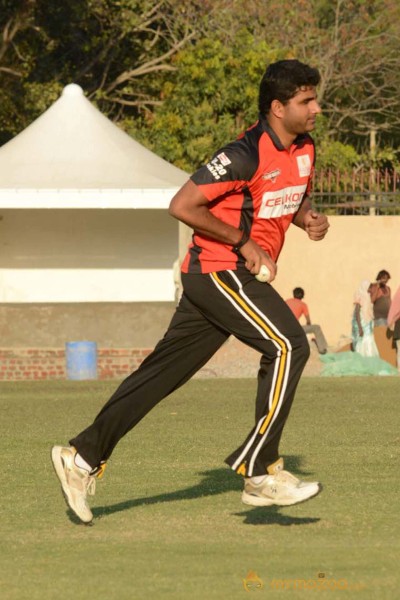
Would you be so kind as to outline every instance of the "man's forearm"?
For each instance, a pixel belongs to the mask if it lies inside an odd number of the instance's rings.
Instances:
[[[311,203],[309,199],[305,198],[302,203],[299,209],[295,215],[293,219],[293,224],[300,228],[305,229],[305,224],[304,220],[305,214],[311,210],[312,210]]]

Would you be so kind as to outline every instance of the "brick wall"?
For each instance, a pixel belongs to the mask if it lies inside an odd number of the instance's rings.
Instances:
[[[142,361],[151,353],[152,349],[138,348],[125,348],[121,349],[105,348],[100,348],[98,351],[98,379],[104,380],[106,379],[123,378],[139,367]]]
[[[61,348],[0,348],[0,381],[35,380],[66,380],[66,361],[65,350]],[[228,378],[255,378],[258,372],[260,357],[259,353],[243,344],[232,336],[194,377],[213,378],[221,377]],[[99,380],[123,379],[138,367],[152,349],[146,348],[98,348],[97,372]],[[322,364],[316,346],[311,344],[311,356],[305,368],[304,375],[309,376],[316,376],[320,374]]]
[[[66,363],[65,350],[58,348],[0,348],[0,381],[35,380],[47,380],[66,379]],[[112,379],[116,378],[120,379],[125,377],[135,370],[149,353],[152,349],[138,348],[98,348],[97,372],[99,380]]]

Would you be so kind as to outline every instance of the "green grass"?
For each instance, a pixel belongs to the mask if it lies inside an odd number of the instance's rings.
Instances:
[[[107,599],[224,600],[249,597],[268,598],[393,599],[400,597],[398,573],[399,552],[398,499],[399,384],[397,378],[353,378],[304,378],[282,439],[281,450],[289,469],[305,478],[317,478],[324,483],[323,492],[316,498],[293,507],[250,508],[240,503],[241,478],[224,466],[223,460],[244,438],[253,421],[255,384],[252,380],[193,380],[157,407],[118,444],[92,504],[96,522],[91,528],[77,523],[64,504],[49,458],[50,445],[65,442],[89,423],[116,386],[114,382],[86,382],[0,383],[1,439],[0,600],[67,600]],[[337,590],[293,590],[294,580],[306,580],[309,587],[317,585],[319,572]],[[257,574],[265,587],[247,592],[242,583],[250,569]],[[272,580],[286,580],[289,590],[272,590]]]

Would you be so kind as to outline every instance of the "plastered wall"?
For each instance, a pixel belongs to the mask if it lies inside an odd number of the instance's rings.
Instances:
[[[11,210],[0,210],[0,303],[109,302],[163,302],[174,301],[173,264],[178,255],[178,222],[170,217],[166,210],[45,210]]]
[[[354,292],[363,278],[374,279],[381,268],[387,269],[393,275],[390,284],[394,292],[400,284],[400,217],[366,217],[339,216],[330,218],[331,226],[326,239],[321,242],[311,242],[304,232],[292,226],[287,233],[287,240],[278,263],[278,275],[274,285],[283,298],[290,297],[294,286],[304,287],[312,321],[321,325],[331,346],[336,346],[344,341],[350,334],[350,324]],[[100,345],[111,347],[152,347],[163,334],[175,307],[172,302],[100,303],[22,303],[15,304],[2,302],[0,306],[0,330],[3,347],[62,347],[65,341],[80,339],[96,339]],[[172,244],[168,261],[172,260],[174,255]],[[146,261],[146,256],[141,256],[142,261]]]
[[[318,242],[311,242],[303,231],[293,226],[288,231],[285,245],[278,262],[278,274],[274,286],[285,299],[291,296],[293,288],[299,286],[305,289],[305,300],[309,307],[312,321],[322,326],[330,345],[336,345],[342,336],[349,336],[354,293],[362,279],[374,280],[379,270],[384,269],[388,270],[392,277],[389,283],[393,295],[400,283],[400,216],[385,217],[381,216],[333,216],[329,218],[330,228],[325,240]]]

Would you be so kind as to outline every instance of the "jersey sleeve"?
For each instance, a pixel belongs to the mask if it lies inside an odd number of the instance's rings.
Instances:
[[[191,176],[191,180],[198,186],[210,202],[227,193],[239,192],[245,187],[256,171],[258,166],[258,154],[243,140],[237,140],[217,151],[208,163],[201,167]]]

